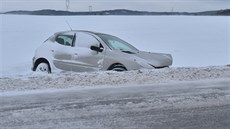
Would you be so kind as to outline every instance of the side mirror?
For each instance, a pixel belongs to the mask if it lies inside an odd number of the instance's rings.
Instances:
[[[91,45],[90,49],[97,52],[102,52],[103,50],[103,48],[102,47],[92,46]]]

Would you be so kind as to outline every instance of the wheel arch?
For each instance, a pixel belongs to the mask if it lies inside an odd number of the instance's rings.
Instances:
[[[125,69],[127,72],[127,69],[123,64],[119,63],[114,63],[110,65],[107,70],[111,70],[115,67],[121,67]]]
[[[51,68],[50,64],[48,60],[44,58],[39,58],[34,62],[34,66],[32,70],[35,71],[37,67],[40,63],[47,63],[49,68],[49,73],[51,73]]]

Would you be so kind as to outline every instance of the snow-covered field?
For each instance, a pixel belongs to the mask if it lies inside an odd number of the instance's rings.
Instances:
[[[209,17],[191,16],[35,16],[13,15],[0,15],[0,34],[1,38],[0,43],[1,52],[0,59],[1,64],[0,73],[7,71],[3,73],[16,72],[21,72],[30,71],[32,57],[36,48],[45,40],[54,33],[59,31],[68,30],[70,29],[66,23],[67,20],[73,29],[97,31],[114,35],[119,37],[127,41],[142,50],[149,51],[170,53],[173,55],[174,59],[173,67],[182,67],[193,66],[197,67],[202,66],[225,65],[229,63],[229,49],[230,43],[229,39],[230,23],[229,24],[230,17],[217,17],[213,16]]]
[[[45,85],[49,87],[49,82],[53,85],[64,85],[60,81],[65,81],[69,82],[67,87],[75,85],[84,85],[105,84],[103,78],[107,78],[108,84],[121,84],[120,81],[126,83],[127,80],[132,81],[137,79],[136,83],[141,83],[145,82],[150,83],[157,81],[161,82],[168,79],[175,80],[186,80],[190,75],[195,79],[202,79],[228,77],[229,79],[229,67],[225,66],[230,63],[230,41],[229,37],[230,27],[230,17],[220,16],[204,16],[206,17],[198,16],[37,16],[15,15],[0,15],[0,86],[2,92],[6,89],[16,90],[10,86],[21,85],[23,90],[28,86],[33,86],[27,89],[35,89],[40,85]],[[72,28],[78,30],[88,30],[111,34],[122,38],[141,50],[156,52],[171,53],[174,59],[172,68],[168,69],[147,71],[149,70],[134,71],[122,73],[106,72],[80,73],[71,73],[71,72],[49,75],[38,74],[31,71],[31,64],[33,55],[36,48],[46,39],[54,33],[60,31],[69,30],[69,28],[65,21],[68,21]],[[166,74],[170,78],[162,78],[159,81],[158,74]],[[99,80],[91,80],[95,83],[85,83],[89,79],[93,77]],[[143,74],[142,78],[136,78],[140,73]],[[116,78],[111,80],[108,78],[112,75]],[[149,74],[156,79],[148,78]],[[126,79],[117,78],[115,76],[120,76]],[[209,66],[223,66],[221,67],[207,67]],[[54,77],[60,79],[60,80],[55,81]],[[200,77],[200,75],[205,75],[205,78]],[[169,73],[177,73],[172,75]],[[187,77],[183,78],[182,79],[183,75]],[[76,81],[70,81],[74,79]]]

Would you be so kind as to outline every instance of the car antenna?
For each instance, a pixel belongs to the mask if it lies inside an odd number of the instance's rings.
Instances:
[[[72,29],[69,23],[68,22],[67,20],[66,22],[67,24],[71,31],[72,31]]]

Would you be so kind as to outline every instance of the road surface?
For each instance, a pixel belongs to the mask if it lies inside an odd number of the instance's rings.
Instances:
[[[28,92],[9,94],[0,94],[0,128],[3,129],[82,129],[163,129],[230,129],[230,79],[218,79],[218,80],[183,82],[177,82],[168,84],[164,84],[140,86],[127,86],[86,88],[82,88],[62,90],[46,90],[33,93],[34,92]]]

